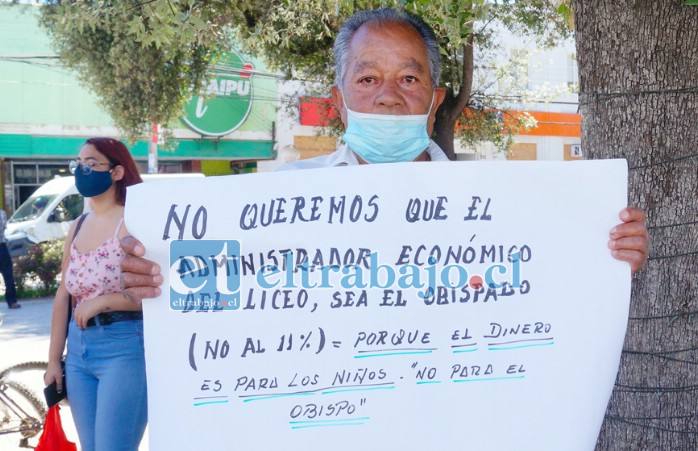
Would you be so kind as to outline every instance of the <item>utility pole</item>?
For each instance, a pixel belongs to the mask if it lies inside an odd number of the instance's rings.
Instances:
[[[151,138],[148,143],[148,168],[147,172],[150,174],[154,174],[158,173],[158,164],[157,147],[159,135],[159,128],[158,124],[153,124],[152,129]]]

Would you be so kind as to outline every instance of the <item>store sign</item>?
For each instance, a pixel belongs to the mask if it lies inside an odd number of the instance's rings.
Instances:
[[[252,108],[253,90],[252,83],[253,63],[245,62],[240,55],[232,51],[223,56],[216,66],[215,77],[206,81],[199,93],[194,95],[188,105],[185,107],[183,121],[189,128],[205,136],[224,136],[239,128],[246,120]]]

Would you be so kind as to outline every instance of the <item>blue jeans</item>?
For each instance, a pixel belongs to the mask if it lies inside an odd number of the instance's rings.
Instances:
[[[69,403],[80,441],[82,451],[136,451],[144,433],[147,421],[146,379],[142,319],[111,323],[106,326],[99,325],[80,330],[72,320],[69,327],[66,364],[65,368]]]

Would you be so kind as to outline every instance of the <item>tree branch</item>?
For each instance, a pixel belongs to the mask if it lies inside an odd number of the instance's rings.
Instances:
[[[462,46],[463,57],[462,76],[461,86],[458,94],[455,99],[455,106],[451,111],[452,116],[451,121],[455,122],[465,108],[469,101],[472,90],[474,66],[474,57],[473,34],[471,33],[468,37],[468,42]]]

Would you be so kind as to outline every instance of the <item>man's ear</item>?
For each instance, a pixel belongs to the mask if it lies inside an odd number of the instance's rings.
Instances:
[[[435,120],[435,115],[438,109],[443,102],[445,98],[446,94],[446,89],[442,87],[438,87],[434,89],[434,93],[433,104],[428,118],[427,127],[427,131],[429,136],[431,136],[433,132],[433,127]]]
[[[443,87],[437,87],[434,91],[434,103],[431,111],[435,113],[443,102],[445,98],[446,93],[446,89]]]
[[[331,89],[331,96],[336,109],[340,114],[341,120],[344,125],[346,129],[347,126],[347,114],[343,97],[343,93],[335,84]]]

